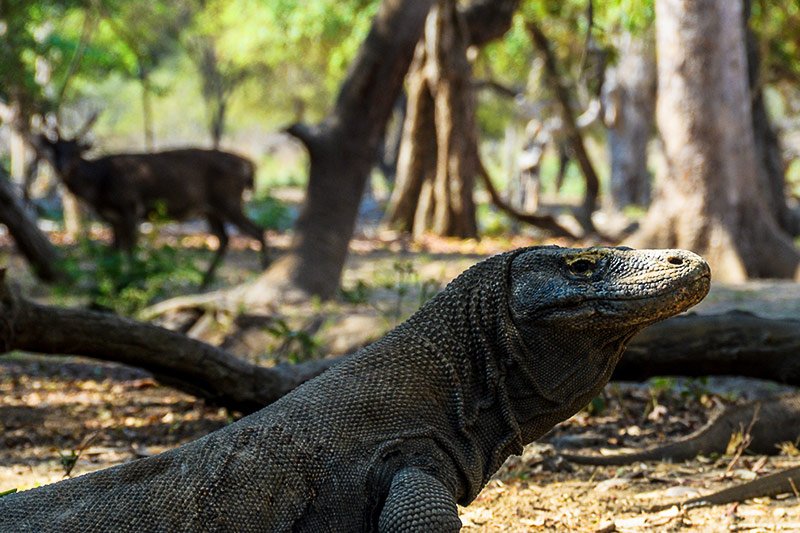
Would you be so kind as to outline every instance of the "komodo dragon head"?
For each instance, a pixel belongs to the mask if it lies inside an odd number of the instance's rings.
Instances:
[[[684,250],[635,250],[627,248],[605,248],[572,249],[545,247],[521,252],[513,258],[509,268],[509,314],[514,325],[511,337],[516,345],[517,372],[508,372],[507,381],[518,381],[518,386],[507,382],[507,389],[514,403],[526,403],[525,398],[538,400],[528,407],[534,412],[547,410],[543,404],[552,402],[553,411],[575,412],[588,402],[608,380],[628,340],[645,326],[681,312],[700,301],[707,294],[710,283],[710,268],[700,256]],[[520,379],[529,385],[526,391]]]

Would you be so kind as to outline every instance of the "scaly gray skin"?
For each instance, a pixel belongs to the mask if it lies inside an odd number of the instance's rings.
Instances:
[[[627,340],[644,326],[685,310],[706,296],[709,285],[709,266],[697,255],[681,250],[641,251],[619,248],[567,249],[537,246],[499,255],[472,266],[404,323],[377,341],[263,410],[196,441],[160,455],[0,499],[0,531],[148,532],[156,531],[458,531],[460,524],[455,503],[469,504],[507,457],[586,405],[607,382]]]
[[[744,405],[728,407],[715,416],[704,426],[693,433],[671,443],[653,447],[637,452],[604,456],[595,456],[571,454],[560,454],[569,461],[578,464],[619,466],[646,461],[680,461],[692,459],[698,455],[721,454],[725,453],[733,433],[747,431],[751,439],[747,450],[753,453],[770,455],[780,452],[779,444],[783,442],[795,442],[800,436],[800,394],[787,394],[767,399],[754,401]]]

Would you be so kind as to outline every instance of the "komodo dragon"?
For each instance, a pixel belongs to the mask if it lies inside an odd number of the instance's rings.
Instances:
[[[698,455],[715,453],[724,454],[734,432],[747,432],[749,437],[748,451],[759,454],[774,454],[780,451],[779,445],[784,442],[796,442],[800,436],[800,395],[791,393],[751,402],[741,406],[732,406],[723,410],[700,429],[676,441],[634,452],[603,456],[568,454],[560,454],[568,461],[579,464],[620,466],[646,461],[680,461],[692,459]]]
[[[263,410],[189,444],[161,454],[58,483],[0,498],[0,531],[136,532],[165,531],[457,531],[460,526],[456,503],[469,504],[505,459],[586,405],[604,387],[629,338],[645,326],[685,310],[706,296],[709,285],[709,267],[699,256],[682,250],[640,251],[623,248],[566,249],[555,247],[532,247],[494,256],[468,269],[399,327]]]

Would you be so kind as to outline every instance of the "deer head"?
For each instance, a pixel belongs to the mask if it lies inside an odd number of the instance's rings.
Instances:
[[[99,112],[93,112],[84,124],[73,137],[68,138],[63,135],[58,125],[54,126],[50,132],[36,135],[33,140],[34,146],[39,153],[52,164],[58,174],[65,177],[73,167],[79,163],[83,154],[93,146],[86,141],[85,137],[99,116]]]

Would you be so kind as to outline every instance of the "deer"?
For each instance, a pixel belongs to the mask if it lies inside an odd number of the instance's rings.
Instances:
[[[53,137],[40,133],[36,139],[37,148],[52,165],[57,175],[69,191],[86,204],[104,221],[111,226],[113,233],[113,247],[131,256],[135,250],[139,223],[157,211],[174,220],[184,220],[193,215],[206,217],[211,233],[217,237],[219,245],[204,275],[202,287],[207,287],[213,280],[217,268],[225,255],[229,240],[226,224],[232,224],[244,234],[259,242],[262,267],[266,267],[270,261],[263,229],[248,218],[243,212],[242,197],[244,191],[253,188],[255,167],[249,159],[219,150],[188,148],[148,153],[119,153],[88,160],[84,155],[92,147],[83,138],[96,115],[73,138],[65,138],[56,126]]]

